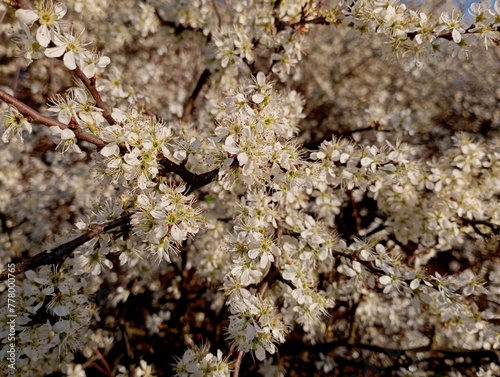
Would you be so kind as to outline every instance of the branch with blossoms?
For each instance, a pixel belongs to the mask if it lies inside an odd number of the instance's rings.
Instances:
[[[89,91],[95,100],[98,107],[103,111],[103,115],[110,126],[116,123],[115,119],[112,116],[107,107],[103,101],[96,87],[96,79],[95,75],[89,78],[77,65],[73,71],[75,74],[82,82]]]
[[[67,257],[76,249],[101,234],[119,227],[129,227],[133,214],[129,213],[117,219],[104,224],[91,225],[89,226],[92,230],[74,239],[51,250],[40,253],[16,266],[15,275],[19,274],[28,270],[33,270],[43,265],[58,264],[62,264]],[[186,194],[196,191],[213,181],[216,177],[218,173],[218,169],[199,175],[189,172],[184,166],[176,165],[166,158],[162,158],[161,163],[165,170],[159,174],[174,173],[183,179],[188,187],[185,191]],[[6,280],[10,272],[6,270],[0,274],[0,282]],[[59,122],[55,121],[56,126]]]
[[[106,143],[101,139],[76,127],[69,125],[43,115],[21,101],[20,101],[6,92],[0,89],[0,99],[18,110],[20,114],[26,117],[26,121],[30,123],[36,123],[45,125],[49,127],[56,127],[62,130],[71,130],[78,139],[89,142],[99,147],[103,147]],[[23,119],[16,119],[19,124],[23,123]]]
[[[131,214],[127,214],[115,220],[102,224],[95,224],[91,226],[92,230],[82,235],[51,250],[42,252],[16,265],[15,272],[12,274],[16,275],[29,270],[34,270],[39,267],[46,265],[56,264],[60,265],[69,257],[74,250],[103,233],[110,231],[119,227],[129,226]],[[6,270],[0,273],[0,282],[4,281],[13,273]]]
[[[63,130],[70,129],[79,140],[86,141],[95,145],[100,148],[104,147],[108,144],[101,139],[91,134],[80,129],[80,128],[65,124],[55,119],[43,115],[19,100],[0,89],[0,100],[14,107],[23,115],[27,117],[26,121],[45,125],[49,127],[57,127]],[[209,172],[201,174],[195,174],[190,172],[185,166],[175,164],[167,158],[162,156],[158,161],[162,168],[160,175],[165,175],[172,172],[182,178],[189,187],[188,192],[192,192],[206,185],[214,180],[218,173],[218,168]],[[20,124],[23,120],[18,120]]]
[[[460,18],[445,12],[441,13],[439,19],[432,23],[429,16],[423,12],[418,12],[408,9],[406,5],[395,2],[388,5],[376,2],[362,1],[357,1],[350,4],[346,3],[337,5],[328,8],[316,7],[304,8],[293,17],[280,10],[279,6],[275,7],[275,14],[278,19],[275,23],[277,30],[284,30],[289,27],[296,31],[305,30],[311,25],[334,25],[338,27],[342,25],[362,31],[367,28],[386,35],[389,39],[394,51],[401,49],[405,52],[412,52],[420,55],[424,40],[430,44],[439,39],[451,41],[461,47],[468,45],[461,40],[473,34],[485,39],[485,46],[488,50],[488,44],[498,45],[500,40],[500,2],[496,1],[491,8],[484,4],[473,3],[470,8],[469,13],[476,19],[470,26],[463,26]],[[407,40],[416,43],[416,45],[406,45]]]
[[[173,173],[177,175],[182,178],[187,186],[186,193],[190,193],[195,191],[210,183],[216,179],[220,169],[217,168],[205,173],[201,174],[196,174],[189,171],[185,166],[181,164],[179,165],[174,163],[169,159],[162,155],[158,161],[162,168],[159,171],[159,175],[162,176],[166,175],[168,173]]]
[[[481,220],[472,220],[464,217],[460,219],[464,224],[469,225],[471,225],[478,234],[482,236],[488,236],[488,233],[484,233],[480,228],[479,226],[483,226],[488,228],[491,232],[492,234],[497,236],[500,235],[500,226],[499,224],[495,224],[489,221]]]

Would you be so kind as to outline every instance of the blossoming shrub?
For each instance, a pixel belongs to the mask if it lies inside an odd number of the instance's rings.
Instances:
[[[305,0],[205,1],[28,1],[12,0],[0,5],[1,59],[0,93],[3,128],[0,152],[0,233],[2,281],[15,279],[15,291],[2,284],[0,367],[1,375],[176,376],[301,375],[488,376],[499,374],[500,320],[500,167],[498,49],[500,38],[500,3],[472,3],[465,14],[453,9],[416,9],[397,1],[309,1]]]

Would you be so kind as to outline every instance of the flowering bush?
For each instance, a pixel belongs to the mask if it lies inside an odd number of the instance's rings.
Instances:
[[[0,107],[3,126],[0,153],[0,255],[2,287],[0,369],[2,375],[39,376],[180,376],[298,375],[500,376],[500,133],[498,47],[500,40],[500,3],[472,3],[466,13],[450,7],[416,9],[396,0],[326,1],[315,0],[185,1],[9,0],[0,5],[0,32],[5,43],[0,46]]]

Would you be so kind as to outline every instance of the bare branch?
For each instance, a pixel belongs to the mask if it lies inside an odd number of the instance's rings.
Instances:
[[[243,351],[238,351],[237,354],[236,360],[235,360],[233,373],[232,377],[237,377],[239,376],[239,372],[240,370],[243,357],[244,354]]]
[[[187,122],[191,114],[193,109],[194,103],[204,85],[208,80],[211,74],[209,70],[205,69],[202,73],[191,95],[186,102],[184,106],[184,109],[182,117],[182,121]]]

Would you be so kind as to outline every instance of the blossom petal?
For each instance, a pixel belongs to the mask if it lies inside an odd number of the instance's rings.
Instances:
[[[66,47],[64,46],[60,46],[58,47],[54,47],[46,48],[44,52],[44,54],[48,57],[54,58],[62,56],[65,52],[66,51]]]
[[[68,140],[74,138],[75,136],[74,132],[71,129],[67,128],[63,130],[62,129],[61,135],[61,139],[64,140]]]
[[[66,5],[62,3],[59,3],[55,5],[55,13],[59,19],[63,18],[67,12],[67,7]]]
[[[58,119],[61,123],[68,124],[70,123],[72,114],[66,109],[63,110],[58,113]]]
[[[15,13],[16,16],[18,20],[30,26],[37,20],[39,19],[39,17],[38,13],[32,10],[22,9],[18,9]]]
[[[92,63],[90,64],[85,66],[82,70],[86,77],[90,78],[94,77],[97,73],[97,69],[94,63]]]
[[[51,40],[50,35],[50,31],[46,24],[40,26],[37,30],[36,35],[36,39],[41,46],[46,48],[49,44]]]
[[[101,149],[100,154],[104,156],[104,157],[108,157],[113,155],[118,156],[119,154],[119,149],[118,145],[114,143],[109,143],[111,144],[108,144]]]
[[[64,56],[63,60],[64,64],[68,69],[72,70],[76,69],[75,55],[73,51],[68,51]]]
[[[181,230],[178,226],[174,224],[171,228],[171,232],[172,238],[176,241],[180,243],[181,242],[185,239],[185,232]]]
[[[380,277],[379,280],[381,284],[386,285],[390,284],[391,280],[390,276],[384,275]]]
[[[100,68],[103,68],[110,64],[111,61],[109,57],[107,56],[102,56],[97,63]]]
[[[462,38],[461,34],[457,29],[453,29],[452,34],[454,42],[458,44],[459,43],[460,43]]]
[[[244,152],[240,153],[239,153],[237,157],[238,160],[240,165],[243,165],[247,163],[248,161],[248,155]]]

